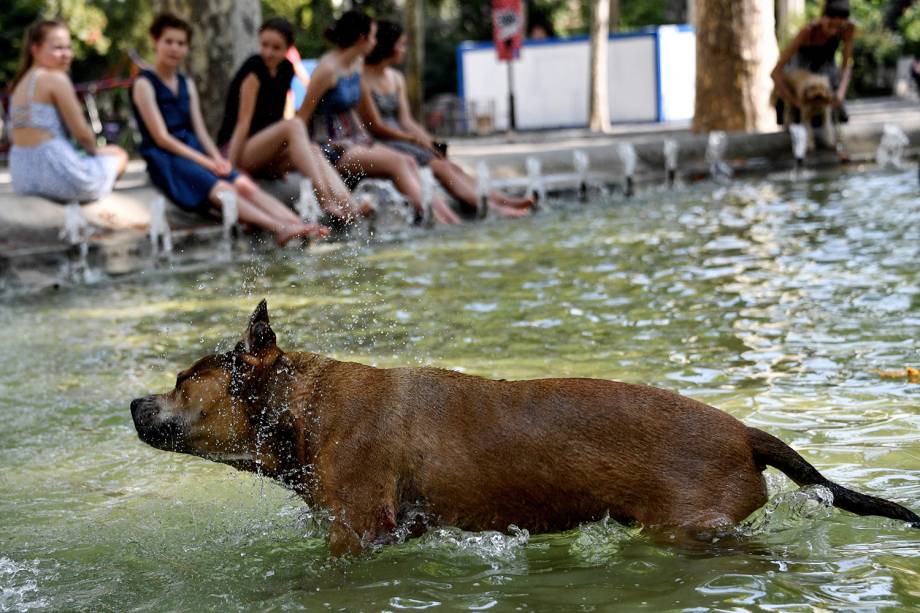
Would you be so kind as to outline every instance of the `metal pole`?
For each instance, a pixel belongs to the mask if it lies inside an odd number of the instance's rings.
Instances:
[[[516,130],[516,121],[515,106],[514,89],[512,64],[513,60],[507,60],[508,78],[508,84],[509,92],[508,96],[509,106],[509,122],[510,130],[512,131]],[[510,40],[506,42],[510,46],[511,42]]]

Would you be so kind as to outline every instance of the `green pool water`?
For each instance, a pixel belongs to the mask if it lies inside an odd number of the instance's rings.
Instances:
[[[381,366],[428,364],[491,377],[590,376],[653,384],[711,403],[786,440],[834,481],[920,509],[920,384],[881,378],[877,371],[920,365],[920,195],[913,173],[827,175],[803,183],[765,179],[644,194],[632,201],[596,199],[587,205],[564,203],[532,219],[463,227],[378,245],[349,244],[325,253],[267,252],[229,266],[150,273],[40,295],[4,299],[0,316],[0,610],[179,611],[399,610],[404,609],[531,611],[710,610],[904,610],[920,608],[920,533],[892,520],[852,515],[823,506],[821,491],[799,491],[777,472],[767,473],[773,499],[740,530],[741,537],[691,548],[660,547],[635,529],[603,521],[560,534],[467,533],[447,528],[356,560],[332,560],[310,510],[272,482],[196,458],[156,451],[137,440],[127,407],[132,398],[172,387],[176,373],[203,354],[231,347],[259,298],[267,297],[280,345]]]

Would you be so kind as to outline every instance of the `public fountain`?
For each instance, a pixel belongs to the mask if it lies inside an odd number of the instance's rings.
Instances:
[[[373,204],[375,212],[371,226],[367,232],[374,234],[389,234],[403,229],[414,222],[415,214],[414,208],[409,204],[404,195],[397,190],[391,181],[382,179],[367,178],[361,180],[353,192],[353,197],[358,203],[369,201]]]
[[[904,148],[909,144],[909,140],[904,132],[898,125],[888,123],[884,125],[882,138],[876,152],[876,161],[879,167],[884,169],[889,167],[901,170],[904,166],[903,161]]]
[[[305,223],[318,223],[323,213],[315,194],[312,180],[306,177],[301,179],[300,184],[300,192],[298,200],[295,203],[295,209],[301,219]]]
[[[709,166],[710,175],[714,180],[722,182],[731,178],[733,174],[731,167],[724,161],[724,157],[727,147],[727,137],[725,131],[714,131],[709,133],[705,155],[705,159]]]
[[[667,184],[669,188],[673,187],[676,181],[677,173],[677,162],[679,146],[676,140],[672,138],[667,138],[663,144],[663,152],[665,164],[665,169],[667,180]]]
[[[528,181],[527,194],[535,199],[535,203],[540,206],[545,206],[547,195],[545,183],[542,173],[542,169],[540,160],[532,155],[526,158],[526,165]]]
[[[149,236],[151,243],[152,252],[152,257],[155,262],[161,260],[171,260],[173,249],[171,231],[166,216],[166,199],[162,196],[158,196],[152,203],[150,209],[150,215]]]
[[[484,161],[480,161],[477,165],[477,178],[476,189],[477,201],[479,205],[477,211],[477,218],[482,219],[487,216],[488,208],[488,198],[491,191],[491,181],[490,172],[488,166]]]
[[[631,197],[634,193],[634,179],[637,157],[635,148],[632,143],[619,143],[617,146],[618,157],[620,158],[624,171],[624,193],[627,197]]]
[[[221,204],[221,208],[223,237],[221,249],[222,255],[226,258],[232,257],[233,247],[233,239],[238,230],[238,207],[237,196],[235,192],[229,189],[225,189],[218,192],[217,196]]]
[[[576,150],[573,154],[573,162],[575,171],[577,176],[579,197],[582,202],[587,201],[587,176],[589,168],[589,159],[586,153],[580,150]]]

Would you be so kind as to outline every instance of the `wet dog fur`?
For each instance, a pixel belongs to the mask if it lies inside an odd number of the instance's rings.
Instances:
[[[390,542],[406,508],[423,509],[425,519],[418,529],[447,524],[469,530],[506,530],[511,524],[536,532],[563,530],[608,516],[622,523],[640,523],[646,530],[695,533],[735,525],[768,501],[762,470],[768,465],[778,468],[800,485],[819,484],[832,490],[835,506],[860,514],[880,515],[920,525],[920,517],[900,505],[849,490],[829,481],[782,441],[706,404],[661,389],[598,379],[491,380],[435,368],[380,368],[278,349],[264,300],[253,313],[242,339],[232,351],[204,357],[178,375],[173,391],[133,400],[130,411],[140,439],[158,449],[191,454],[271,477],[297,492],[309,504],[331,512],[330,548],[333,553],[358,552],[373,544]]]

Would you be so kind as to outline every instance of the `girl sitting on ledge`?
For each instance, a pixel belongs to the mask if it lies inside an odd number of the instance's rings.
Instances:
[[[366,131],[357,116],[356,109],[359,105],[372,104],[368,90],[362,82],[362,69],[365,56],[372,51],[376,43],[375,34],[377,26],[369,16],[357,10],[351,10],[344,13],[324,34],[336,48],[323,55],[311,76],[305,99],[297,114],[307,124],[312,140],[318,143],[329,160],[340,172],[356,178],[371,176],[392,179],[397,188],[406,196],[416,210],[416,223],[424,218],[421,181],[416,163],[410,156],[375,142]],[[460,224],[460,219],[440,196],[434,195],[432,202],[432,213],[439,222],[447,224]]]
[[[142,139],[140,150],[153,183],[178,206],[191,211],[204,211],[210,206],[221,207],[219,193],[230,189],[236,194],[240,221],[271,231],[280,246],[296,237],[321,237],[328,234],[328,229],[320,225],[303,223],[295,213],[273,197],[260,189],[251,179],[237,172],[218,150],[206,131],[194,82],[178,72],[178,67],[187,54],[192,30],[188,23],[169,13],[157,16],[150,28],[157,58],[153,68],[143,70],[133,87],[132,101]]]
[[[362,116],[371,132],[386,145],[412,156],[420,166],[429,165],[437,179],[459,202],[474,212],[481,204],[477,202],[476,183],[461,167],[447,159],[445,154],[438,150],[431,135],[413,119],[409,106],[404,75],[392,66],[402,63],[406,51],[407,39],[401,26],[392,22],[378,21],[377,43],[373,51],[365,60],[364,78],[371,93],[373,104],[361,106]],[[527,214],[527,209],[533,205],[533,198],[515,198],[496,190],[489,193],[489,208],[500,215],[517,217]]]
[[[285,18],[273,18],[263,23],[259,33],[260,52],[247,59],[232,80],[227,97],[225,114],[217,139],[222,152],[232,164],[249,173],[278,179],[293,169],[312,180],[320,205],[325,211],[344,222],[354,219],[359,214],[359,206],[352,203],[350,193],[338,173],[329,163],[318,146],[310,141],[304,122],[296,118],[284,119],[285,108],[295,70],[286,55],[294,42],[294,30]],[[365,216],[371,209],[367,208],[360,211]]]
[[[9,163],[13,188],[18,194],[42,196],[60,202],[85,202],[98,199],[111,192],[116,178],[124,172],[128,157],[123,149],[110,145],[97,147],[95,136],[83,115],[74,87],[67,73],[73,57],[70,35],[66,25],[59,21],[43,20],[32,25],[26,32],[19,71],[13,80],[10,115],[13,142]],[[78,142],[87,154],[82,156],[68,140],[68,135]]]

